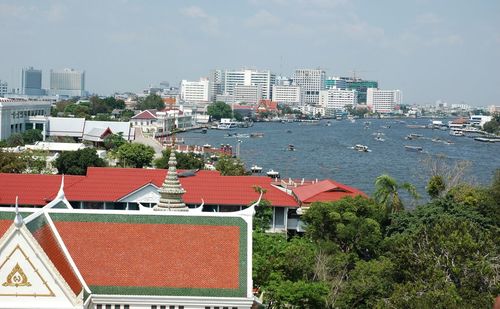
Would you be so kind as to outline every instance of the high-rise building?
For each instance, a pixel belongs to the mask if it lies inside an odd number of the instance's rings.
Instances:
[[[272,85],[274,85],[276,80],[276,75],[272,73],[268,70],[261,71],[245,69],[238,71],[230,70],[226,70],[224,74],[224,91],[230,94],[233,94],[236,85],[250,86],[255,85],[260,85],[263,99],[271,99],[272,93]]]
[[[344,110],[347,105],[355,106],[357,103],[357,94],[356,90],[341,89],[335,88],[330,88],[332,89],[324,90],[320,91],[320,98],[319,105],[323,106],[327,111],[338,110]]]
[[[326,89],[335,88],[344,89],[348,88],[348,84],[346,80],[339,77],[330,77],[325,80],[325,87]]]
[[[367,89],[370,88],[378,88],[378,82],[376,81],[365,80],[357,78],[346,77],[342,77],[340,78],[346,80],[348,89],[356,90],[358,94],[358,103],[366,103],[367,101]]]
[[[221,95],[225,93],[225,71],[223,70],[218,69],[210,71],[209,78],[209,87],[210,85],[209,92],[210,92],[209,96],[211,101],[215,100],[217,95]]]
[[[2,97],[6,94],[8,93],[8,83],[5,81],[0,80],[0,97]]]
[[[21,72],[21,94],[28,95],[38,96],[44,94],[42,87],[42,71],[31,67],[28,68],[23,68]]]
[[[71,69],[66,69],[62,70],[50,70],[50,95],[59,95],[72,97],[79,96],[86,96],[85,87],[85,72]]]
[[[295,84],[301,87],[302,91],[302,99],[303,103],[310,104],[319,104],[319,92],[325,89],[325,84],[326,74],[324,70],[318,69],[296,69],[293,78]]]
[[[272,100],[278,103],[293,106],[297,106],[301,104],[301,89],[299,86],[287,85],[273,85],[272,90],[273,88],[272,95]]]
[[[192,81],[182,80],[181,85],[181,99],[188,102],[207,102],[210,100],[209,93],[209,79],[203,78],[198,81]]]
[[[243,102],[249,104],[258,104],[263,97],[261,85],[236,85],[234,88],[234,101],[237,102]]]
[[[401,104],[402,100],[402,95],[400,90],[382,90],[374,88],[367,88],[367,105],[373,112],[384,113],[390,113],[394,112],[395,106]]]

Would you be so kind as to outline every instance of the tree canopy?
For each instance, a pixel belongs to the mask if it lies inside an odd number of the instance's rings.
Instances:
[[[59,174],[85,175],[88,167],[103,167],[106,165],[104,160],[98,157],[96,149],[92,148],[86,148],[75,151],[70,151],[62,152],[60,156],[55,160],[54,165],[57,169]]]
[[[431,201],[418,206],[413,210],[386,211],[385,202],[394,200],[394,196],[379,200],[361,197],[348,197],[338,201],[326,203],[318,202],[312,204],[301,218],[307,224],[304,236],[289,238],[283,235],[270,235],[254,230],[254,284],[263,293],[264,303],[270,308],[491,308],[494,299],[500,291],[500,187],[500,170],[497,170],[490,186],[475,186],[463,183],[453,187],[445,195],[435,194]],[[403,186],[384,177],[391,188],[389,195],[396,193]],[[437,180],[438,191],[442,187]]]
[[[210,104],[207,108],[207,114],[211,116],[212,120],[219,120],[222,118],[232,118],[232,107],[224,102],[217,101],[217,102]]]
[[[162,98],[159,96],[155,94],[151,94],[144,98],[140,98],[138,102],[137,109],[142,110],[150,109],[154,109],[161,110],[165,108],[165,104]]]
[[[177,152],[175,153],[177,164],[177,169],[203,169],[204,165],[204,161],[202,156],[197,154],[191,153],[187,153]],[[162,151],[162,156],[154,161],[154,165],[156,168],[167,169],[168,167],[168,161],[170,156],[171,150],[167,149]]]
[[[216,170],[220,172],[222,176],[239,176],[246,175],[248,174],[246,170],[245,169],[244,164],[241,160],[237,158],[233,158],[227,155],[224,155],[219,157],[215,165]]]
[[[152,162],[155,153],[153,147],[137,143],[125,143],[118,148],[115,153],[119,166],[124,167],[142,168],[146,166],[150,166]]]

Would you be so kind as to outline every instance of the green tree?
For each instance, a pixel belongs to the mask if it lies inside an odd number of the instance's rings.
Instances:
[[[149,95],[145,98],[140,98],[137,107],[139,110],[154,109],[161,110],[165,108],[165,104],[160,96],[159,96],[155,94],[150,94],[152,95]]]
[[[134,115],[134,111],[131,110],[125,110],[121,112],[120,116],[120,120],[128,122],[132,116],[133,117],[135,114]]]
[[[27,166],[27,162],[21,158],[22,157],[18,154],[6,151],[0,149],[0,172],[3,173],[21,173],[26,170]]]
[[[116,151],[116,156],[118,160],[118,165],[122,167],[127,167],[142,168],[145,166],[150,166],[152,162],[155,153],[153,147],[137,143],[125,143],[119,147]]]
[[[218,159],[215,165],[216,170],[220,172],[222,176],[241,176],[246,175],[248,174],[246,170],[245,169],[244,164],[240,159],[231,157],[226,155],[221,155]]]
[[[26,167],[23,173],[38,174],[49,174],[52,172],[47,166],[47,159],[49,155],[49,152],[44,150],[27,150],[20,155],[20,159],[26,163]]]
[[[104,160],[98,157],[96,150],[92,148],[86,148],[75,151],[62,152],[60,156],[55,160],[54,165],[57,169],[59,174],[85,175],[88,167],[103,167],[106,165]]]
[[[202,156],[198,154],[192,153],[185,153],[177,152],[175,153],[177,164],[177,169],[203,169],[204,165],[204,161]],[[162,156],[154,161],[153,165],[157,168],[164,169],[168,169],[168,163],[171,151],[169,147],[168,149],[162,151]]]
[[[211,116],[212,120],[219,120],[222,118],[232,118],[232,111],[231,106],[223,102],[217,101],[217,102],[210,104],[207,108],[207,114]]]
[[[117,134],[110,134],[104,138],[103,142],[105,150],[115,150],[119,148],[122,145],[126,143],[126,141],[123,137],[123,133],[121,132]]]
[[[20,133],[15,133],[13,134],[7,138],[7,144],[10,148],[11,147],[21,146],[25,144],[23,137],[24,136]]]
[[[33,144],[38,141],[42,141],[43,140],[43,136],[40,130],[35,129],[31,129],[23,132],[22,135],[24,143],[29,144]]]
[[[492,120],[488,122],[483,125],[483,130],[490,133],[495,134],[500,134],[500,114],[496,114],[492,119]]]
[[[399,191],[403,189],[407,191],[413,198],[418,198],[418,195],[414,186],[407,182],[400,184],[393,178],[388,175],[384,174],[376,178],[375,184],[376,190],[374,196],[376,201],[385,206],[387,211],[391,213],[402,211],[404,207],[403,203],[399,194]]]
[[[446,189],[446,185],[445,184],[442,176],[438,175],[433,175],[430,179],[427,186],[427,192],[431,198],[436,198],[440,196],[444,191]]]

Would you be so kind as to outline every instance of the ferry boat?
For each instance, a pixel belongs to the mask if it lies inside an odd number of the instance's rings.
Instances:
[[[271,169],[265,174],[268,176],[274,178],[280,178],[280,173],[277,171],[273,171],[275,170]]]
[[[250,137],[254,138],[259,137],[263,137],[264,135],[265,134],[260,132],[256,132],[254,133],[250,133]]]
[[[419,152],[423,151],[423,148],[419,146],[414,146],[406,145],[404,146],[406,150],[410,151]]]
[[[449,134],[453,136],[465,136],[465,133],[463,131],[459,130],[450,130],[450,133]]]
[[[252,173],[261,173],[262,169],[262,167],[257,165],[252,165],[250,169]]]
[[[410,140],[411,140],[423,137],[423,135],[422,134],[418,134],[412,133],[408,135],[405,138],[405,139]]]

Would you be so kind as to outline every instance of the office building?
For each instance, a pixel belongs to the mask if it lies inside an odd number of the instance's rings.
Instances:
[[[0,80],[0,97],[1,97],[5,96],[8,92],[8,83],[5,81]]]
[[[214,101],[215,100],[217,95],[221,95],[224,94],[225,90],[225,71],[223,70],[218,69],[210,71],[209,78],[209,95],[210,101]]]
[[[346,106],[349,105],[354,107],[357,103],[357,94],[356,90],[341,89],[334,88],[325,90],[320,91],[320,99],[319,104],[324,107],[327,111],[340,110],[345,110]]]
[[[71,69],[66,69],[62,70],[50,70],[50,95],[56,95],[72,97],[81,97],[86,95],[85,88],[85,72]]]
[[[348,84],[346,80],[339,77],[330,77],[325,80],[325,88],[328,89],[335,88],[344,89],[348,88]]]
[[[31,96],[39,96],[44,94],[42,87],[42,71],[31,67],[28,68],[23,68],[21,72],[21,94]]]
[[[257,104],[263,97],[261,85],[236,85],[234,88],[234,101],[236,102],[240,102],[248,104]]]
[[[378,88],[378,82],[376,81],[365,80],[357,78],[350,78],[342,77],[340,78],[346,80],[347,84],[347,88],[352,90],[356,90],[358,95],[358,103],[366,103],[367,101],[367,89],[370,88]]]
[[[296,69],[293,78],[295,84],[301,87],[302,93],[302,99],[303,103],[308,104],[319,104],[319,92],[325,89],[325,71],[320,69]]]
[[[181,85],[181,100],[188,102],[210,102],[209,91],[209,79],[203,78],[198,81],[192,81],[182,80]]]
[[[373,112],[384,113],[392,113],[397,105],[400,105],[402,101],[402,95],[400,90],[383,90],[375,88],[367,88],[367,105]]]
[[[280,104],[283,104],[291,106],[297,106],[301,104],[301,89],[299,86],[287,85],[273,85],[272,89],[272,101],[276,102]]]
[[[255,85],[259,85],[261,89],[263,99],[271,99],[272,95],[272,85],[274,85],[276,81],[276,76],[268,70],[261,71],[245,69],[240,71],[226,70],[224,74],[224,92],[231,94],[233,94],[236,85],[249,86]]]

